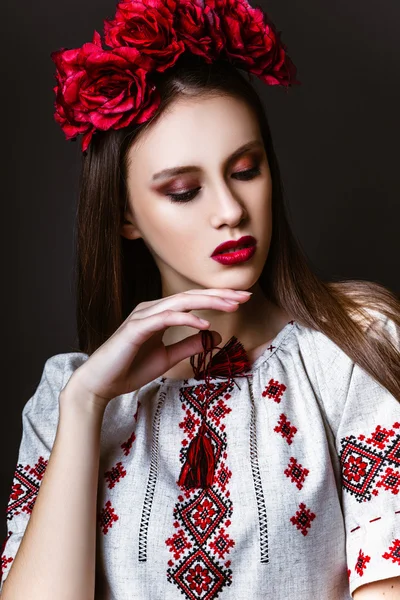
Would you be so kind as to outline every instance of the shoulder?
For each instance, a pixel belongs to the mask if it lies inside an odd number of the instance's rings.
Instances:
[[[68,353],[62,353],[51,356],[44,363],[39,382],[33,394],[26,403],[23,410],[25,416],[32,412],[38,412],[47,414],[51,411],[58,410],[58,399],[60,393],[67,383],[73,372],[83,364],[88,358],[87,354],[79,352],[72,352]]]
[[[378,309],[365,305],[359,308],[357,312],[350,315],[353,320],[359,324],[366,335],[387,341],[391,341],[400,351],[400,328],[393,318],[390,318],[386,313]],[[305,332],[305,336],[312,347],[318,354],[318,358],[322,360],[336,360],[341,358],[345,362],[351,361],[342,348],[323,332],[309,327],[304,327]]]
[[[299,327],[305,350],[303,360],[308,370],[310,379],[313,381],[315,393],[324,411],[333,430],[337,428],[346,406],[351,404],[353,397],[361,409],[369,410],[369,398],[375,397],[378,404],[386,397],[390,396],[389,402],[394,403],[395,399],[370,375],[351,358],[342,348],[323,332],[307,327]],[[359,313],[351,318],[358,319],[366,335],[389,341],[400,351],[400,329],[396,322],[380,310],[364,305]]]

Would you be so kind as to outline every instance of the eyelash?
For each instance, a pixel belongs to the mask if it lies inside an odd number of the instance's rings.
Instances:
[[[195,188],[197,189],[190,190],[184,193],[178,194],[167,194],[167,196],[172,203],[182,203],[189,202],[195,197],[192,195],[199,191],[202,188]],[[243,181],[247,181],[252,179],[256,176],[261,174],[260,166],[257,166],[250,169],[245,170],[234,173],[235,176],[244,176],[244,178],[239,180]]]

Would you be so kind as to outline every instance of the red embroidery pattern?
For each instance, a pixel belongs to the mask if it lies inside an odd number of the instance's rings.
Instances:
[[[11,531],[9,531],[5,540],[3,543],[0,553],[2,555],[5,550],[6,545],[13,532]]]
[[[6,558],[5,552],[5,548],[9,539],[11,536],[13,532],[9,531],[7,536],[3,544],[2,548],[0,552],[1,556],[0,569],[0,582],[2,579],[3,573],[4,573],[13,560],[13,558],[11,557]]]
[[[119,520],[119,518],[111,504],[111,500],[108,500],[105,505],[105,506],[100,512],[98,516],[98,522],[101,527],[104,534],[107,534],[109,530],[112,526],[115,521]]]
[[[110,499],[108,500],[105,505],[97,514],[97,522],[101,528],[103,534],[107,534],[115,521],[119,520],[119,516],[115,513],[115,509],[112,507]],[[122,462],[118,461],[110,470],[104,472],[104,477],[107,482],[107,487],[110,489],[114,488],[115,486],[127,473],[123,466]],[[128,456],[136,438],[135,429],[126,441],[121,444],[121,448],[125,456]],[[134,417],[135,422],[137,422],[140,403],[138,400],[136,411]]]
[[[262,397],[267,397],[274,400],[276,403],[280,403],[282,395],[287,388],[283,383],[280,383],[271,378],[267,385],[262,393]]]
[[[222,431],[224,429],[224,425],[221,425],[221,421],[224,417],[232,411],[221,398],[214,407],[209,410],[208,415],[213,421],[217,427],[221,427]]]
[[[119,461],[111,470],[104,473],[105,478],[108,482],[108,486],[110,489],[114,487],[116,483],[117,483],[121,480],[120,479],[126,476],[126,471],[122,465],[122,462]]]
[[[387,430],[378,425],[375,431],[371,434],[370,438],[366,439],[366,442],[378,448],[383,450],[390,440],[395,433],[393,429]]]
[[[308,509],[304,503],[299,504],[299,509],[294,516],[291,517],[290,520],[301,532],[305,537],[308,533],[308,530],[311,526],[311,522],[315,519],[316,515]]]
[[[184,433],[190,441],[192,440],[200,424],[200,419],[195,416],[188,408],[186,411],[186,415],[183,421],[178,426],[183,429]]]
[[[353,434],[341,439],[341,449],[339,455],[342,467],[342,484],[344,490],[354,496],[359,503],[371,500],[372,496],[378,496],[380,490],[389,491],[394,494],[398,494],[400,485],[400,472],[394,468],[400,468],[400,434],[394,431],[400,428],[400,424],[396,421],[390,429],[386,429],[378,425],[370,436],[360,435],[356,438]]]
[[[381,480],[375,485],[378,487],[383,487],[386,491],[390,491],[396,495],[399,493],[400,479],[400,472],[395,470],[390,467],[388,467],[385,472],[382,476]]]
[[[38,461],[33,468],[28,464],[26,465],[18,464],[14,474],[13,482],[6,513],[8,521],[12,519],[23,512],[29,515],[31,514],[39,491],[41,481],[43,478],[48,462],[41,455]]]
[[[284,414],[282,413],[280,416],[277,426],[273,430],[281,434],[284,439],[286,440],[289,445],[292,444],[293,438],[296,432],[297,432],[297,428],[293,426]]]
[[[226,487],[232,475],[232,471],[227,467],[225,463],[221,461],[219,470],[216,473],[215,483],[219,486],[222,492],[226,492]]]
[[[312,523],[316,516],[304,502],[300,502],[298,511],[290,519],[291,523],[305,536],[308,534]],[[306,478],[309,474],[310,470],[302,466],[294,456],[291,456],[288,464],[284,472],[287,478],[300,490],[303,488]],[[284,413],[280,413],[278,424],[274,428],[275,432],[279,433],[289,446],[292,444],[294,437],[298,430],[288,419]],[[265,397],[271,398],[279,405],[283,395],[287,388],[285,384],[271,378],[262,394]]]
[[[230,518],[233,510],[228,485],[232,473],[227,465],[226,438],[224,419],[231,410],[228,405],[234,382],[210,383],[210,390],[207,432],[212,441],[216,463],[214,482],[210,488],[183,488],[174,509],[174,526],[177,532],[165,541],[173,556],[168,563],[167,575],[168,581],[175,584],[184,596],[190,600],[211,600],[217,597],[222,589],[231,584],[232,574],[230,563],[226,558],[235,543],[230,537],[227,531],[231,523]],[[179,425],[186,436],[182,441],[180,456],[181,463],[185,463],[187,448],[190,441],[198,431],[204,398],[205,383],[180,388],[180,397],[185,417]]]
[[[355,566],[355,570],[361,577],[363,574],[367,564],[368,563],[370,562],[370,558],[368,555],[364,555],[364,554],[360,548],[359,555]]]
[[[128,439],[128,440],[121,444],[121,449],[125,450],[124,451],[125,456],[128,456],[132,447],[133,443],[134,442],[136,438],[135,431],[133,431]],[[139,408],[141,404],[139,400],[137,404],[137,409],[134,415],[134,419],[136,423],[137,421]]]
[[[1,568],[0,579],[1,581],[1,577],[6,570],[7,569],[7,565],[11,563],[13,560],[12,556],[7,558],[4,553],[1,558]]]
[[[285,469],[284,474],[289,478],[290,478],[293,483],[295,483],[298,489],[302,489],[305,479],[305,478],[309,473],[309,469],[303,468],[301,464],[299,464],[295,458],[291,457],[287,468]]]
[[[382,556],[386,559],[389,560],[391,559],[393,563],[395,563],[400,564],[400,539],[396,539],[392,542],[393,546],[389,547],[389,551],[384,553]]]
[[[186,549],[190,549],[192,546],[182,528],[179,527],[179,523],[176,521],[174,525],[178,530],[172,537],[167,539],[166,542],[167,546],[169,546],[171,552],[173,552],[174,559],[178,560],[182,554]]]

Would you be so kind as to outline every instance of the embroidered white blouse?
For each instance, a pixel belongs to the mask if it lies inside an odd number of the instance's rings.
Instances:
[[[216,455],[215,483],[208,489],[181,489],[177,483],[187,447],[200,426],[202,379],[176,380],[160,377],[136,391],[113,399],[106,408],[102,426],[98,505],[96,577],[96,600],[183,600],[244,599],[349,600],[354,590],[362,584],[400,575],[400,404],[390,393],[367,374],[325,335],[291,320],[252,365],[250,373],[228,384],[228,379],[212,378],[213,393],[207,414],[207,427]],[[23,432],[7,512],[7,534],[2,553],[2,586],[12,565],[34,505],[54,441],[58,419],[58,395],[74,372],[89,356],[76,352],[55,355],[47,360],[37,390],[22,412]],[[393,322],[379,315],[396,344],[400,347],[400,332]]]

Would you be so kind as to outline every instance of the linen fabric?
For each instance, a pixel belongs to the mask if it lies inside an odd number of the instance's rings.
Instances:
[[[355,588],[366,583],[400,575],[400,406],[398,401],[324,334],[290,320],[255,361],[246,377],[213,378],[206,425],[216,456],[215,478],[211,488],[181,489],[177,483],[188,446],[199,429],[205,380],[158,378],[139,389],[112,399],[105,410],[102,426],[97,516],[96,600],[183,600],[244,599],[349,600]],[[11,569],[38,494],[56,434],[59,415],[58,397],[74,371],[89,358],[85,353],[75,352],[54,355],[46,361],[39,385],[22,412],[23,431],[7,509],[7,534],[1,558],[2,570],[1,588]],[[396,345],[400,348],[400,332],[392,320],[375,313]]]

